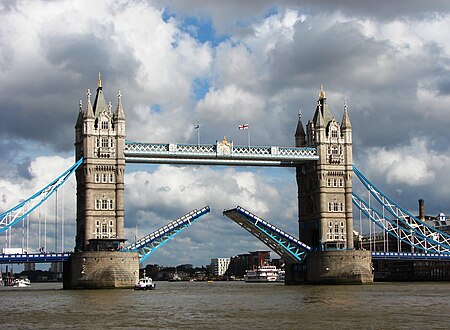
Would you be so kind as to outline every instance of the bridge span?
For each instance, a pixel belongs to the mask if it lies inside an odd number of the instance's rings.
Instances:
[[[168,144],[146,143],[134,142],[126,141],[124,151],[126,163],[176,164],[201,165],[253,166],[293,167],[298,166],[306,161],[314,161],[319,159],[316,149],[312,147],[289,147],[267,146],[234,146],[232,142],[228,141],[225,138],[215,144]]]

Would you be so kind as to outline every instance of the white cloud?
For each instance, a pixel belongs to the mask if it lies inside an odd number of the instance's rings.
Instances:
[[[235,123],[237,119],[239,121],[248,121],[251,119],[260,117],[265,105],[264,100],[258,96],[244,90],[235,85],[229,85],[220,90],[212,90],[208,92],[204,99],[199,101],[197,105],[196,110],[198,117],[207,120],[217,126],[220,123]]]
[[[369,156],[362,166],[366,172],[371,174],[378,178],[385,178],[390,185],[405,185],[413,187],[432,185],[437,185],[450,159],[449,155],[438,153],[432,149],[429,142],[425,139],[414,138],[409,145],[389,148],[371,148],[368,153]]]

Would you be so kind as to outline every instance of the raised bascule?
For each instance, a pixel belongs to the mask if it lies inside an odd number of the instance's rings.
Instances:
[[[450,235],[440,231],[412,215],[389,198],[363,175],[352,163],[352,129],[346,104],[344,104],[342,121],[338,122],[329,109],[325,92],[321,87],[313,118],[304,125],[299,114],[295,136],[295,147],[263,146],[237,146],[225,138],[213,144],[164,144],[125,141],[125,115],[119,91],[116,109],[106,102],[99,73],[95,100],[91,105],[91,94],[88,89],[85,107],[81,103],[75,129],[75,164],[48,185],[27,199],[0,215],[0,233],[5,232],[6,242],[4,252],[0,256],[0,263],[64,261],[64,289],[106,288],[132,288],[138,279],[140,264],[171,239],[211,211],[208,205],[195,209],[129,245],[124,234],[124,176],[126,163],[288,167],[295,168],[298,191],[298,235],[292,235],[240,206],[225,210],[223,214],[261,241],[282,257],[286,264],[286,284],[364,284],[373,282],[372,263],[383,266],[390,260],[417,264],[420,278],[450,280]],[[36,253],[31,251],[11,254],[11,228],[24,220],[65,183],[72,173],[76,173],[77,191],[76,235],[74,252]],[[370,221],[374,240],[383,240],[382,244],[366,244],[354,230],[353,205]],[[353,192],[353,178],[357,178],[368,192],[369,202]],[[388,237],[398,243],[388,245]],[[422,269],[427,264],[427,273]]]

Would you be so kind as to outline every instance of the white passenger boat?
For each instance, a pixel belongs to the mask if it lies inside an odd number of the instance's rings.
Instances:
[[[144,276],[145,277],[140,278],[138,282],[135,286],[134,289],[137,290],[154,290],[156,286],[156,285],[152,280],[150,277]]]
[[[262,266],[252,270],[247,270],[245,276],[244,274],[244,278],[245,282],[276,282],[278,279],[280,270],[275,266]]]
[[[14,287],[27,287],[31,285],[31,283],[29,279],[25,277],[21,278],[15,279],[13,286]]]

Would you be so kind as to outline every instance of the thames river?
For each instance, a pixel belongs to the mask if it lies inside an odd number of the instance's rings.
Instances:
[[[176,329],[371,329],[448,329],[450,325],[450,282],[418,283],[379,283],[363,286],[286,286],[282,284],[262,284],[239,282],[157,282],[156,290],[150,291],[118,290],[95,290],[71,291],[63,290],[60,283],[32,283],[32,287],[24,288],[0,287],[1,318],[0,325],[2,329]]]

